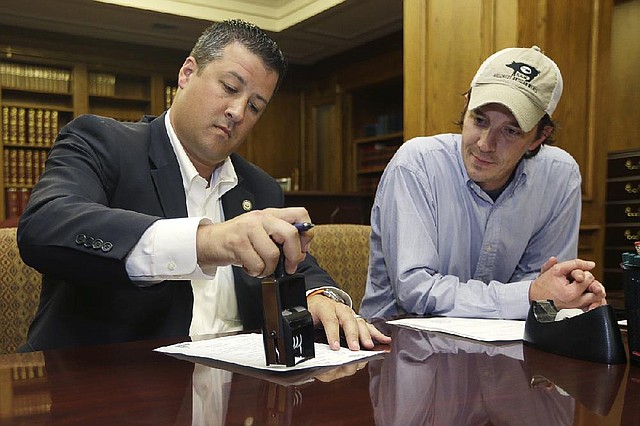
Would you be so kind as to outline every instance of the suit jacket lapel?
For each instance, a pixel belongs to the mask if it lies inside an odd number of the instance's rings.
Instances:
[[[182,177],[177,160],[170,143],[164,123],[166,112],[149,123],[151,130],[150,135],[151,139],[149,151],[149,156],[151,167],[151,174],[165,217],[170,218],[187,217],[186,198],[182,184]]]
[[[223,210],[224,210],[225,220],[228,220],[246,212],[253,210],[255,205],[255,198],[253,193],[248,190],[242,185],[243,179],[242,175],[238,175],[238,185],[226,193],[222,196]]]

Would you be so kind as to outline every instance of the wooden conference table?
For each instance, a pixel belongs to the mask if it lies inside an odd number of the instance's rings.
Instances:
[[[387,325],[385,329],[394,339],[389,352],[360,364],[293,375],[272,375],[196,359],[182,359],[152,351],[156,347],[181,341],[151,341],[0,356],[0,425],[49,424],[118,425],[125,424],[174,425],[204,424],[255,425],[529,425],[640,425],[640,367],[627,365],[607,365],[575,360],[535,350],[518,342],[496,345],[463,339],[439,333],[419,331]]]

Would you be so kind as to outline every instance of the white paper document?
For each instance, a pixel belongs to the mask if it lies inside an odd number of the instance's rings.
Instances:
[[[332,351],[327,344],[315,343],[315,357],[289,367],[282,365],[266,365],[266,361],[262,334],[248,333],[191,342],[186,342],[158,348],[154,351],[170,354],[176,354],[209,359],[264,370],[286,372],[320,367],[337,366],[378,355],[385,351],[352,351],[347,348],[342,348],[338,351]]]
[[[421,330],[442,332],[476,340],[485,341],[504,341],[523,340],[524,334],[525,321],[513,320],[485,319],[446,317],[433,317],[429,318],[412,318],[388,321],[389,324],[399,325]]]

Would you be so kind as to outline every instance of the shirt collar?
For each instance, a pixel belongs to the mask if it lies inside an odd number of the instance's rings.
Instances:
[[[454,150],[455,148],[457,162],[463,177],[468,187],[470,188],[480,196],[488,201],[492,199],[480,188],[478,184],[471,180],[467,173],[462,157],[462,137],[460,134],[459,137],[454,139]],[[530,170],[530,159],[522,158],[517,165],[513,177],[501,193],[506,193],[513,194],[517,188],[526,182],[527,171]]]

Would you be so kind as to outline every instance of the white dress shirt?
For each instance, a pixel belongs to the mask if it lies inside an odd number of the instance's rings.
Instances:
[[[169,109],[165,117],[165,123],[171,144],[178,160],[186,196],[188,217],[182,218],[158,220],[145,232],[126,260],[126,268],[131,279],[143,286],[150,285],[165,280],[191,280],[194,297],[193,314],[190,329],[190,336],[232,331],[242,330],[242,323],[238,314],[232,267],[228,266],[204,270],[197,264],[196,245],[196,234],[199,224],[207,222],[220,223],[224,221],[221,197],[237,185],[238,179],[232,164],[229,158],[215,170],[209,182],[200,176],[186,154],[171,125]]]

